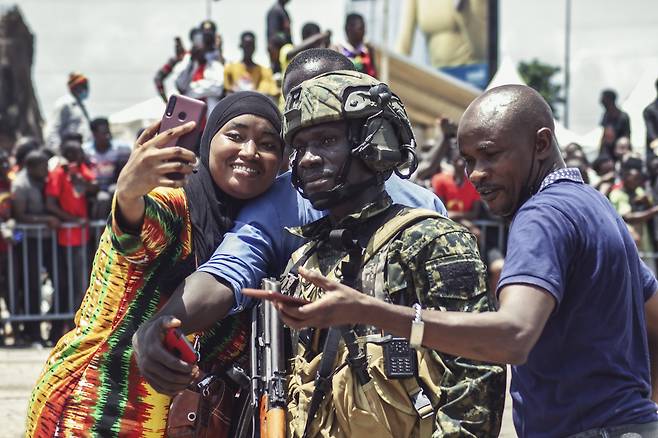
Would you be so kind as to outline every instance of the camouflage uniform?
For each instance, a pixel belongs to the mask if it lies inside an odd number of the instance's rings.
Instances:
[[[341,271],[350,272],[355,265],[360,267],[355,278],[348,279],[357,289],[392,303],[409,306],[418,303],[426,309],[478,312],[492,310],[487,293],[486,272],[473,236],[460,226],[436,214],[391,205],[390,197],[383,191],[374,202],[341,219],[327,217],[292,231],[311,241],[294,253],[291,262],[341,281],[347,280]],[[416,437],[492,437],[498,435],[504,403],[505,369],[500,366],[480,363],[421,348],[415,351],[418,367],[415,377],[388,379],[385,372],[381,333],[376,327],[355,326],[354,331],[360,337],[367,359],[367,377],[356,365],[346,366],[347,348],[340,343],[328,389],[308,432],[310,437],[393,438]],[[403,104],[385,85],[366,75],[355,72],[339,71],[318,76],[293,89],[287,99],[283,131],[286,142],[294,147],[292,182],[300,193],[315,205],[339,205],[362,190],[381,184],[393,172],[413,172],[415,139]],[[346,137],[351,147],[350,156],[335,179],[337,185],[325,193],[305,193],[300,179],[296,176],[298,153],[305,144],[295,145],[295,136],[301,129],[333,121],[346,121]],[[303,436],[327,330],[293,332],[293,357],[288,384],[288,432],[293,437]],[[295,275],[286,275],[282,285],[282,291],[312,300],[318,299],[323,291]],[[351,160],[360,160],[374,177],[351,187],[345,183]],[[330,231],[348,230],[358,241],[357,249],[341,249],[346,241],[329,238]],[[366,249],[361,257],[358,246]]]
[[[383,293],[392,303],[406,305],[419,302],[423,308],[453,311],[482,312],[492,310],[487,291],[486,270],[480,258],[474,236],[451,220],[437,217],[424,219],[403,230],[363,265],[358,284],[365,293],[374,293],[363,284],[373,282],[368,277],[384,269]],[[436,392],[431,398],[436,412],[433,437],[496,437],[499,433],[503,408],[506,381],[504,368],[448,355],[434,350],[424,350],[418,360],[429,365],[429,373],[419,373],[427,388]],[[347,391],[338,371],[332,381],[332,392],[328,393],[309,436],[336,437],[363,437],[357,430],[368,430],[372,436],[420,437],[417,419],[401,413],[394,413],[392,418],[354,416],[357,409],[347,412],[341,391]],[[391,198],[384,193],[376,202],[332,225],[329,217],[290,231],[313,240],[298,250],[293,260],[308,249],[308,245],[317,245],[313,255],[303,265],[341,280],[337,269],[346,254],[332,248],[325,239],[330,229],[348,228],[358,233],[360,227],[370,219],[391,209]],[[303,400],[305,388],[312,382],[321,356],[321,343],[317,341],[307,349],[298,346],[298,355],[293,361],[289,389],[289,427],[291,436],[301,436],[306,419],[307,401]],[[406,393],[393,402],[395,387],[384,386],[383,377],[376,369],[370,344],[368,343],[369,369],[380,397],[389,403],[383,403],[390,413],[390,405],[408,403],[406,414],[415,414]],[[287,286],[287,293],[314,300],[322,296],[321,290],[300,278]],[[345,351],[338,355],[337,366],[344,361]],[[401,418],[411,424],[404,428],[399,423]],[[354,428],[351,422],[366,422]],[[327,398],[335,405],[327,409]],[[340,372],[349,373],[349,367],[344,367]]]

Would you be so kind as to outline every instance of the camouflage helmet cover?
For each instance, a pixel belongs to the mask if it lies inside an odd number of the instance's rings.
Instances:
[[[409,145],[413,148],[414,142],[410,123],[400,100],[382,83],[369,75],[353,71],[336,71],[323,74],[303,82],[292,90],[286,102],[283,125],[283,137],[287,144],[291,144],[294,137],[301,129],[319,124],[337,121],[364,120],[382,112],[382,118],[367,141],[374,143],[376,151],[365,151],[360,155],[368,165],[377,171],[391,170],[398,165],[406,162],[406,158],[400,152],[401,145]],[[389,99],[383,104],[373,92],[379,85],[389,92]],[[366,141],[365,133],[359,142]],[[386,118],[395,121],[392,126]]]

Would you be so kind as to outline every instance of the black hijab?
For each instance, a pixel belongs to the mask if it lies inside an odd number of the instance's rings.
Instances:
[[[199,151],[200,165],[197,172],[191,175],[185,188],[191,218],[194,254],[198,265],[207,261],[220,243],[226,231],[230,229],[237,214],[246,200],[236,199],[225,193],[216,185],[210,173],[209,165],[210,145],[213,138],[226,123],[235,117],[246,114],[251,114],[262,117],[271,123],[275,131],[281,132],[281,116],[277,107],[269,98],[262,94],[250,91],[245,91],[231,94],[220,101],[209,116],[202,137]]]

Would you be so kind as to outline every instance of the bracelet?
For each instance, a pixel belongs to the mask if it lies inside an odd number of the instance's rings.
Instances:
[[[415,311],[415,316],[412,322],[409,343],[412,348],[418,349],[422,347],[422,343],[424,331],[424,323],[422,320],[421,312],[422,310],[420,304],[416,303],[412,307]]]

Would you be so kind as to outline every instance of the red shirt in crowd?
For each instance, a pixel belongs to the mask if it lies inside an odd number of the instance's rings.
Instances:
[[[472,210],[474,202],[480,200],[480,196],[471,182],[464,176],[461,186],[457,185],[453,175],[445,173],[438,173],[432,177],[431,184],[434,192],[444,203],[448,211],[461,212],[468,212]]]
[[[60,207],[63,211],[80,218],[88,219],[88,210],[84,187],[80,187],[74,183],[75,179],[71,176],[75,175],[87,181],[92,181],[95,177],[93,173],[84,163],[80,165],[75,165],[59,166],[49,173],[45,190],[46,196],[51,196],[57,198]],[[79,246],[88,241],[88,226],[83,227],[63,228],[58,231],[58,241],[61,246]]]

